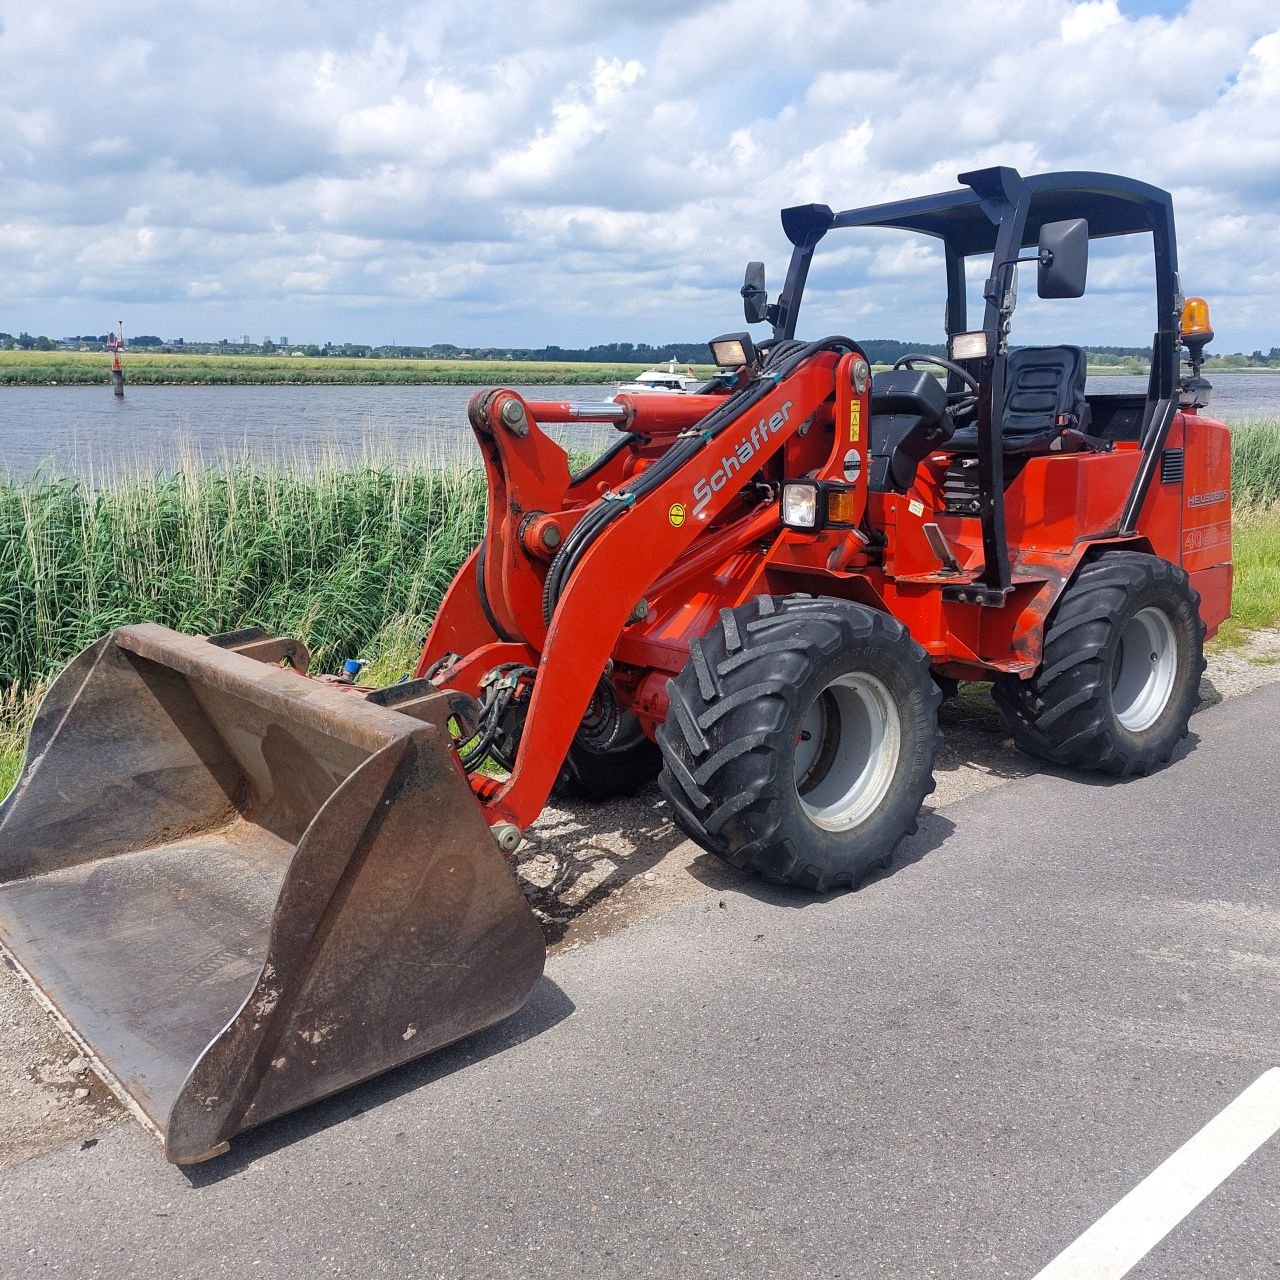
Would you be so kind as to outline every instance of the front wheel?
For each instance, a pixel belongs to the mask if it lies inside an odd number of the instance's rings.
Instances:
[[[1167,762],[1187,729],[1198,699],[1205,628],[1199,614],[1199,599],[1182,568],[1149,554],[1113,550],[1084,565],[1058,601],[1046,624],[1042,666],[1028,681],[1006,676],[992,690],[1019,748],[1058,764],[1124,776],[1147,772]]]
[[[887,864],[897,843],[915,827],[920,804],[933,787],[939,693],[930,676],[928,657],[895,618],[857,604],[827,598],[763,596],[734,610],[722,610],[718,625],[691,645],[689,662],[670,684],[670,710],[657,735],[664,761],[659,783],[682,830],[707,850],[766,879],[821,891],[858,882],[870,869]]]

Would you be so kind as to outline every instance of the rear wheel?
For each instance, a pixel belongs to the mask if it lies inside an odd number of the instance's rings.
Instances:
[[[557,788],[566,794],[596,801],[619,795],[631,795],[657,776],[661,763],[659,748],[646,737],[635,714],[619,705],[617,694],[608,680],[601,680],[567,755]]]
[[[1199,614],[1199,599],[1182,568],[1151,555],[1117,550],[1084,565],[1061,596],[1046,625],[1042,666],[1029,681],[1007,678],[997,681],[993,691],[1017,745],[1027,752],[1063,765],[1124,776],[1148,772],[1169,760],[1179,741],[1187,735],[1189,719],[1198,701],[1205,628]]]
[[[657,776],[661,765],[661,757],[658,747],[645,737],[637,724],[634,737],[625,744],[603,752],[597,752],[576,743],[570,748],[560,779],[560,789],[567,794],[595,801],[621,795],[631,796]]]
[[[928,657],[899,622],[883,613],[845,601],[805,597],[760,597],[746,606],[721,612],[719,624],[691,646],[689,663],[670,684],[670,710],[657,736],[664,760],[660,783],[681,829],[706,849],[766,879],[819,890],[857,883],[870,869],[887,864],[899,840],[914,829],[922,799],[932,790],[939,693],[930,677]]]

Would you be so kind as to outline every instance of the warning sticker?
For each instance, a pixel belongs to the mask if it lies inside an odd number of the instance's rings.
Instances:
[[[849,425],[849,443],[856,443],[860,441],[861,427],[861,400],[855,399],[850,402]]]
[[[686,515],[686,511],[685,506],[681,503],[677,502],[672,504],[669,509],[668,515],[670,524],[674,527],[679,528],[685,523]]]

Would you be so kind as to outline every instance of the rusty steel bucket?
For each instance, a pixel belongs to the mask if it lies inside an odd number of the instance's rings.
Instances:
[[[54,684],[38,711],[21,777],[0,810],[0,944],[135,1114],[162,1139],[167,1159],[183,1165],[223,1153],[234,1135],[489,1026],[521,1007],[543,970],[544,940],[450,750],[447,695],[427,693],[408,715],[261,659],[289,651],[283,640],[229,647],[148,624],[122,627],[80,654]]]

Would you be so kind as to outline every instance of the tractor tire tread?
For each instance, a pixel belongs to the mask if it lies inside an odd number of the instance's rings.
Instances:
[[[936,715],[942,692],[931,679],[928,655],[910,639],[905,627],[890,615],[848,602],[804,596],[760,597],[732,610],[723,610],[706,635],[690,644],[690,663],[668,684],[670,710],[657,734],[664,764],[658,780],[679,829],[710,852],[768,882],[788,884],[818,892],[856,884],[868,872],[888,863],[898,842],[914,829],[914,814],[935,785],[931,767],[940,739]],[[794,787],[789,768],[781,778],[780,761],[791,759],[786,737],[795,713],[795,693],[805,680],[851,645],[877,640],[902,648],[912,669],[916,714],[933,720],[928,732],[927,761],[909,771],[910,796],[899,803],[910,810],[888,842],[852,866],[825,867],[787,833],[775,796],[782,787]]]
[[[1184,737],[1205,665],[1203,654],[1205,627],[1199,612],[1199,598],[1184,570],[1168,561],[1143,552],[1114,549],[1086,562],[1063,592],[1046,623],[1041,667],[1029,681],[1007,676],[996,681],[992,692],[1017,746],[1025,752],[1065,767],[1101,772],[1121,777],[1147,773],[1172,758],[1172,744]],[[1182,627],[1188,662],[1179,671],[1166,713],[1149,734],[1130,734],[1119,725],[1112,710],[1111,685],[1115,646],[1126,622],[1147,599],[1164,601]]]

